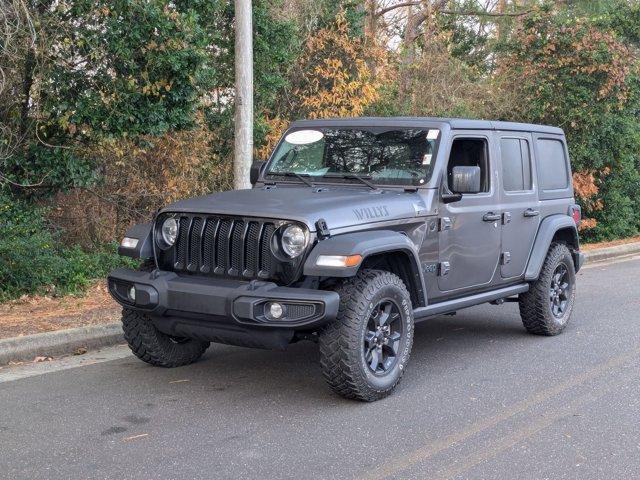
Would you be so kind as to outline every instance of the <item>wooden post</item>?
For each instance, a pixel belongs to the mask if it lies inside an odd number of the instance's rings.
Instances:
[[[234,166],[234,189],[241,189],[251,188],[250,179],[250,170],[253,153],[253,56],[252,33],[252,7],[251,0],[235,0],[235,133]]]

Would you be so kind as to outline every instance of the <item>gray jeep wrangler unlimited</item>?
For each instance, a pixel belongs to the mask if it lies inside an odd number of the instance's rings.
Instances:
[[[254,189],[221,193],[177,202],[159,211],[151,223],[133,226],[125,235],[119,253],[146,260],[140,270],[117,269],[108,276],[110,293],[124,307],[122,320],[126,339],[135,355],[154,366],[175,367],[196,361],[212,342],[264,348],[284,348],[294,341],[311,340],[319,343],[322,371],[332,390],[346,397],[369,401],[382,398],[394,389],[406,369],[413,341],[414,322],[486,302],[518,301],[524,327],[533,334],[556,335],[566,327],[574,305],[576,274],[582,263],[577,228],[581,213],[574,201],[568,152],[563,131],[554,127],[501,122],[431,118],[359,118],[294,122],[267,162],[255,162],[250,175]]]

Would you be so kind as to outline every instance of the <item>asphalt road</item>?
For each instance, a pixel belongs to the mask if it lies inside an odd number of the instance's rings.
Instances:
[[[21,368],[0,370],[0,479],[130,478],[141,479],[223,479],[328,478],[351,479],[411,478],[504,479],[640,479],[640,259],[585,268],[579,275],[578,298],[571,325],[558,337],[546,338],[527,335],[521,325],[515,304],[477,307],[421,323],[417,328],[410,366],[398,390],[388,399],[370,404],[342,400],[327,389],[319,372],[317,347],[311,343],[293,345],[287,352],[271,352],[214,345],[198,364],[171,370],[153,368],[130,356],[122,346],[95,354]]]

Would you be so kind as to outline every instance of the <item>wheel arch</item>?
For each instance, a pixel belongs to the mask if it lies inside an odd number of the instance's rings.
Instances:
[[[140,259],[144,260],[153,258],[153,245],[152,236],[153,223],[136,224],[129,228],[123,237],[138,240],[133,247],[126,247],[121,244],[118,248],[118,254],[122,256],[127,256],[136,259]]]
[[[375,268],[389,271],[401,278],[409,291],[414,309],[426,305],[426,297],[424,285],[424,281],[416,248],[409,238],[402,233],[388,230],[350,233],[335,236],[318,243],[308,256],[303,269],[305,275],[321,277],[333,277],[346,278],[355,276],[361,268]],[[364,258],[359,265],[352,267],[324,267],[315,265],[319,255],[355,255],[360,254]]]
[[[558,214],[547,217],[540,224],[528,262],[525,274],[525,281],[534,281],[538,278],[546,256],[551,244],[555,242],[565,243],[569,247],[572,252],[576,273],[579,269],[582,263],[578,260],[579,254],[579,239],[577,229],[575,223],[572,218],[567,215]]]

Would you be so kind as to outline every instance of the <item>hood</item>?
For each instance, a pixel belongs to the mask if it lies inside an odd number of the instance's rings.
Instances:
[[[279,186],[275,187],[230,191],[179,201],[166,207],[162,211],[247,216],[298,221],[306,224],[311,231],[315,231],[315,223],[320,219],[324,219],[330,229],[334,229],[374,222],[416,217],[427,213],[425,202],[418,193],[393,190],[372,190],[361,188],[337,187],[289,187]]]

